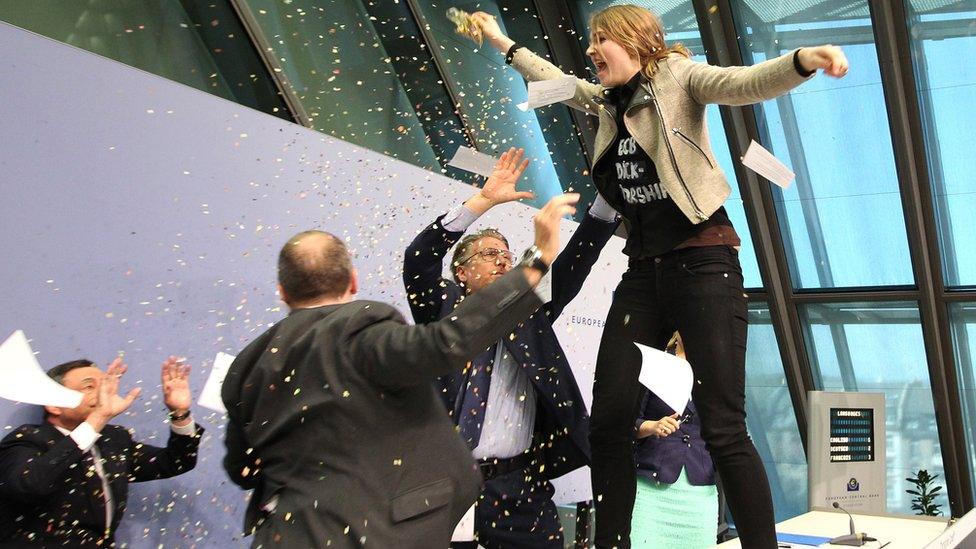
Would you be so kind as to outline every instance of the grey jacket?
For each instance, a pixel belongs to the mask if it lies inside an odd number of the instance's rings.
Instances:
[[[711,149],[705,118],[705,105],[712,103],[728,105],[747,105],[778,97],[809,79],[797,73],[793,63],[793,51],[782,56],[748,67],[719,67],[693,61],[676,53],[658,61],[658,69],[653,78],[643,83],[644,93],[636,92],[625,112],[624,122],[630,134],[654,162],[662,183],[678,207],[692,223],[697,224],[709,218],[729,197],[731,189]],[[595,164],[615,140],[617,131],[613,107],[605,102],[603,86],[577,78],[576,95],[565,102],[568,106],[599,117],[599,126],[595,140]],[[554,65],[523,47],[515,52],[512,64],[529,82],[559,78],[565,74]]]

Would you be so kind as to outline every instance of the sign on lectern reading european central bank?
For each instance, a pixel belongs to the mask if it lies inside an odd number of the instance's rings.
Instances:
[[[885,416],[884,393],[863,393],[810,391],[808,402],[808,464],[809,508],[830,507],[835,501],[851,512],[886,512]]]

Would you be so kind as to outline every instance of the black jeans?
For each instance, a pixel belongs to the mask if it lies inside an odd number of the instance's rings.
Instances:
[[[747,328],[747,306],[737,251],[727,246],[690,247],[645,260],[632,260],[615,293],[603,333],[596,366],[591,421],[592,480],[596,514],[596,547],[628,549],[631,519],[635,495],[634,423],[639,407],[641,355],[633,341],[662,350],[675,329],[679,331],[695,375],[693,397],[702,425],[702,434],[718,470],[744,548],[776,548],[772,502],[764,467],[746,430],[744,377]]]

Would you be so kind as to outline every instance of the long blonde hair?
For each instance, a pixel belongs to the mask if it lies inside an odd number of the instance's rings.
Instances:
[[[591,42],[596,50],[600,50],[599,43],[595,38],[598,33],[614,41],[637,58],[642,67],[643,74],[648,78],[652,77],[657,69],[657,62],[673,53],[687,57],[691,57],[689,50],[680,43],[668,46],[665,41],[665,30],[659,17],[648,9],[630,4],[610,6],[596,13],[590,18]]]

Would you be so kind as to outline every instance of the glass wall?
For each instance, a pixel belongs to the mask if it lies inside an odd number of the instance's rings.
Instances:
[[[806,458],[798,429],[774,329],[767,304],[755,302],[750,304],[748,313],[749,325],[746,365],[746,397],[747,427],[766,468],[773,497],[776,520],[781,521],[806,512],[808,500],[807,469]]]
[[[718,106],[710,104],[707,108],[707,123],[710,130],[711,146],[719,164],[729,181],[732,193],[725,206],[731,220],[742,241],[740,255],[745,287],[750,288],[761,288],[763,284],[759,270],[750,230],[735,175],[734,167]],[[646,7],[660,16],[667,32],[668,43],[683,43],[692,53],[695,61],[706,61],[695,14],[691,0],[649,1],[636,0],[629,3]],[[581,51],[585,51],[589,44],[589,32],[588,21],[592,15],[608,6],[619,3],[613,0],[577,0],[573,4]]]
[[[922,113],[929,170],[941,244],[945,279],[948,286],[976,286],[976,224],[971,222],[972,212],[976,211],[976,174],[971,141],[972,128],[976,127],[976,112],[971,106],[976,93],[976,63],[970,62],[976,55],[976,0],[962,0],[943,2],[912,0],[906,3],[920,107]]]
[[[495,156],[512,146],[524,148],[532,162],[523,178],[523,187],[536,193],[536,199],[527,202],[540,208],[550,198],[566,189],[583,192],[585,198],[593,193],[581,147],[568,107],[559,104],[525,112],[515,108],[516,104],[526,101],[526,85],[520,75],[504,63],[504,55],[497,52],[486,43],[480,48],[470,39],[457,35],[453,24],[446,18],[446,11],[453,6],[466,11],[484,11],[496,16],[502,31],[540,55],[548,56],[548,49],[534,8],[523,2],[490,1],[474,3],[461,0],[450,0],[446,2],[418,2],[422,23],[428,27],[432,47],[436,49],[444,65],[443,75],[457,92],[459,110],[473,133],[478,150]]]
[[[273,0],[246,0],[251,16],[273,53],[290,87],[300,100],[313,128],[348,141],[428,169],[439,170],[441,166],[404,88],[390,64],[390,57],[378,35],[373,21],[360,2],[299,0],[284,3]]]
[[[878,302],[874,303],[840,303],[803,305],[800,309],[801,318],[807,331],[807,346],[817,389],[831,391],[883,392],[886,404],[887,510],[892,513],[911,514],[911,496],[904,491],[910,487],[905,479],[921,468],[945,477],[918,308],[915,302]],[[937,501],[947,510],[949,503],[944,495]]]
[[[743,57],[748,65],[788,53],[797,47],[831,43],[843,47],[852,69],[841,81],[820,75],[786,95],[756,107],[764,145],[797,174],[789,190],[773,189],[795,288],[830,288],[914,284],[878,61],[866,0],[821,0],[799,3],[787,3],[746,0],[733,3]]]
[[[441,172],[457,180],[472,182],[484,179],[469,172],[446,165],[460,146],[470,146],[471,143],[452,99],[421,31],[406,2],[365,2],[362,7],[366,10],[384,48],[389,55],[390,63],[409,100],[441,166]]]
[[[967,446],[969,450],[970,465],[971,471],[976,471],[976,360],[974,356],[976,352],[976,303],[960,303],[950,305],[950,318],[954,348],[954,355],[957,367],[957,375],[959,384]],[[976,489],[976,476],[972,482]]]
[[[248,36],[228,3],[167,0],[132,1],[128,0],[82,0],[67,2],[56,0],[0,0],[0,20],[245,105],[287,119],[291,117]]]

